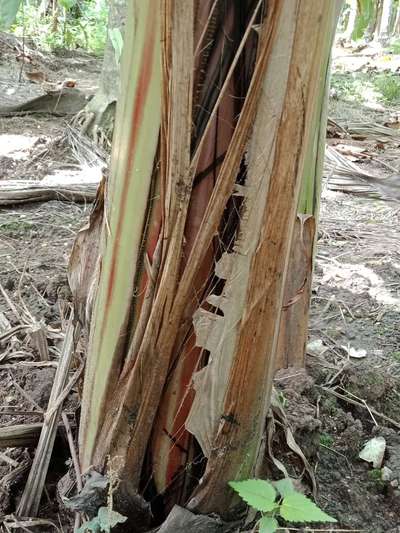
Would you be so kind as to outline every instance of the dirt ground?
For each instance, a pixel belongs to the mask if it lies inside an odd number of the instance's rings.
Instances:
[[[323,194],[310,322],[310,336],[306,371],[291,369],[277,373],[275,382],[295,437],[314,469],[318,486],[317,503],[338,521],[334,528],[379,533],[400,533],[400,337],[399,322],[400,300],[400,250],[399,229],[400,205],[395,202],[329,191],[325,187]],[[49,398],[70,301],[66,272],[69,255],[75,234],[88,218],[90,205],[53,201],[0,208],[0,319],[6,320],[6,326],[0,322],[0,426],[40,423]],[[41,179],[50,172],[76,164],[68,146],[54,142],[62,134],[67,117],[38,114],[0,118],[0,179]],[[21,496],[37,440],[34,436],[30,447],[9,447],[1,450],[10,460],[0,458],[0,516],[14,511]],[[40,516],[63,525],[63,531],[70,531],[69,517],[55,505],[57,480],[71,467],[66,435],[60,430]],[[74,77],[90,93],[95,87],[100,66],[91,57],[57,58],[46,56],[39,65],[54,78]],[[385,438],[386,446],[382,467],[375,468],[357,456],[368,440],[378,436]],[[43,362],[32,335],[32,326],[40,325],[48,333],[49,359]],[[334,98],[331,103],[330,116],[359,116],[359,107]],[[301,475],[302,467],[293,460],[293,453],[277,441],[278,455],[295,478]],[[0,84],[10,84],[7,73],[13,61],[13,52],[0,40],[3,54],[0,58]],[[78,391],[75,386],[64,407],[73,429],[78,425]],[[363,110],[362,118],[384,123],[392,110]],[[393,166],[397,162],[395,141],[383,146]],[[384,168],[370,159],[358,164],[386,174]],[[8,328],[16,328],[11,340],[1,335]],[[5,149],[6,142],[15,142],[14,149]],[[304,490],[309,491],[309,485],[303,483]],[[41,529],[49,532],[50,525]]]
[[[379,533],[400,532],[400,517],[398,511],[400,502],[400,334],[398,323],[400,304],[400,272],[399,205],[385,201],[326,191],[323,196],[312,300],[306,374],[296,369],[278,372],[275,382],[282,394],[284,406],[298,443],[315,469],[319,490],[317,499],[320,506],[337,519],[341,528]],[[359,459],[358,454],[365,444],[374,437],[383,437],[386,442],[383,470]],[[279,458],[290,465],[292,452],[288,452]],[[301,473],[298,466],[291,474],[295,477]]]
[[[71,301],[66,271],[72,244],[77,231],[85,224],[91,205],[54,201],[0,207],[0,425],[2,429],[24,423],[30,431],[30,447],[9,447],[4,449],[6,458],[0,459],[0,517],[14,512],[20,500],[38,438],[38,426],[43,420],[43,412],[47,407],[65,332]],[[0,180],[28,180],[39,181],[49,175],[80,170],[79,162],[63,135],[71,116],[61,113],[51,114],[37,113],[2,115],[8,101],[0,99]],[[48,55],[33,55],[33,63],[23,67],[28,71],[44,71],[48,80],[74,78],[78,87],[88,97],[96,91],[101,62],[85,54],[59,58]],[[70,515],[57,506],[57,481],[70,469],[71,461],[66,435],[59,430],[46,484],[46,495],[41,504],[39,516],[51,520],[65,531],[72,531]],[[18,88],[17,93],[24,92],[24,99],[43,95],[42,87],[23,78],[22,90],[17,82],[21,66],[16,60],[16,51],[9,46],[14,42],[1,33],[0,38],[0,85],[4,94]],[[63,407],[73,430],[77,427],[79,401],[76,385]],[[37,328],[46,332],[49,356],[45,361],[31,332]],[[17,331],[12,337],[2,340],[1,333],[13,327]],[[55,530],[51,525],[45,524],[39,530],[44,531]],[[80,363],[74,361],[72,367],[75,372]]]

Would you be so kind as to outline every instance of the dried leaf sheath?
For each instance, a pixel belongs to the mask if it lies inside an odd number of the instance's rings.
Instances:
[[[262,115],[258,114],[250,144],[258,145],[271,136],[274,140],[271,151],[249,153],[249,167],[260,159],[259,176],[268,182],[266,197],[259,228],[253,228],[256,244],[251,262],[250,271],[232,364],[217,431],[214,436],[205,476],[190,505],[203,512],[227,512],[233,496],[225,490],[228,480],[250,478],[256,463],[270,399],[281,311],[283,306],[284,285],[294,224],[296,215],[307,142],[312,124],[313,107],[318,90],[321,71],[323,63],[318,55],[323,48],[321,44],[336,22],[330,10],[310,0],[297,0],[295,10],[292,0],[279,1],[282,10],[277,22],[279,29],[276,33],[269,65],[273,64],[274,55],[291,58],[288,71],[267,68],[259,110],[265,110],[278,95],[270,92],[277,82],[276,74],[286,76],[284,98],[277,116],[276,129],[272,129],[269,121],[256,122]],[[304,57],[313,57],[314,61],[305,62]],[[281,39],[285,32],[287,39]]]
[[[204,309],[199,309],[195,316],[195,324],[197,343],[211,353],[209,365],[195,375],[196,398],[187,423],[187,428],[194,433],[206,456],[210,456],[214,437],[218,427],[228,383],[226,379],[230,372],[233,359],[249,281],[251,265],[258,243],[260,228],[268,190],[270,173],[267,166],[275,150],[276,135],[282,111],[290,64],[290,55],[282,55],[281,51],[285,44],[289,48],[293,37],[295,20],[288,7],[286,14],[276,16],[276,53],[271,54],[266,73],[269,79],[275,78],[275,84],[273,88],[266,84],[259,104],[260,110],[254,125],[253,135],[249,145],[247,159],[247,177],[245,186],[240,187],[237,193],[243,196],[240,233],[235,243],[235,252],[223,254],[217,265],[216,276],[226,280],[222,295],[210,295],[207,302],[222,312],[219,316]],[[268,128],[270,134],[266,139],[264,128]],[[268,44],[264,42],[260,46]]]
[[[318,58],[321,62],[321,70],[320,81],[310,123],[309,134],[306,143],[305,156],[298,210],[299,215],[296,221],[292,241],[284,299],[285,304],[281,318],[280,331],[277,350],[276,368],[303,367],[305,363],[305,353],[308,331],[308,317],[310,304],[316,233],[318,218],[323,165],[325,152],[326,129],[330,74],[330,53],[335,32],[335,25],[331,25],[327,30]],[[337,20],[340,12],[341,2],[330,2],[327,7],[333,20]]]
[[[195,336],[191,323],[192,316],[215,282],[214,272],[215,258],[220,255],[222,249],[229,247],[230,234],[226,237],[221,233],[208,250],[197,273],[192,288],[192,293],[185,309],[184,324],[173,349],[173,356],[167,382],[154,425],[151,452],[151,470],[144,475],[153,478],[158,492],[162,492],[165,505],[178,501],[185,502],[193,484],[191,477],[183,474],[186,464],[190,463],[198,451],[184,425],[193,399],[192,379],[193,374],[207,356],[200,348],[195,346]],[[193,110],[195,127],[192,137],[202,130],[202,117],[208,118],[207,110],[211,110],[218,96],[221,84],[240,45],[243,33],[248,26],[247,14],[249,10],[232,3],[217,6],[210,0],[197,7],[202,20],[209,24],[208,31],[195,18],[195,35],[205,32],[208,40],[203,43],[205,57],[195,57],[196,63],[204,66],[197,78],[197,84],[194,89],[197,105]],[[182,262],[182,269],[186,267],[187,260],[194,243],[225,154],[227,150],[244,100],[246,79],[244,68],[237,68],[220,100],[220,104],[206,135],[200,155],[186,223]],[[243,50],[253,49],[253,40],[249,39]],[[213,17],[207,21],[206,13],[213,8]],[[216,19],[223,26],[217,32]],[[205,46],[208,41],[213,43],[212,48]],[[231,225],[232,215],[226,222]],[[239,61],[244,64],[242,53]],[[196,50],[203,48],[197,43]],[[256,35],[254,31],[252,36],[256,41]]]

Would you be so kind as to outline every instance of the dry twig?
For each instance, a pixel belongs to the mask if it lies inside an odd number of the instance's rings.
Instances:
[[[18,509],[18,516],[36,516],[38,511],[54,443],[62,406],[60,405],[58,409],[46,420],[46,424],[43,425],[38,445],[31,469]],[[62,392],[68,377],[68,373],[74,352],[74,327],[71,319],[70,319],[65,336],[62,353],[55,377],[49,401],[48,411],[50,411]]]

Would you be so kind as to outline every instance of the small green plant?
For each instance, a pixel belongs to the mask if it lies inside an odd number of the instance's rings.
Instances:
[[[394,104],[400,102],[400,81],[397,75],[384,74],[376,76],[374,83],[376,89],[382,94],[382,100],[390,104]]]
[[[378,468],[374,468],[368,472],[368,477],[371,482],[375,487],[375,489],[379,492],[383,491],[385,488],[385,482],[382,478],[382,470]]]
[[[5,233],[25,233],[30,230],[34,227],[32,223],[31,223],[27,221],[20,220],[16,221],[12,221],[3,223],[0,224],[0,230]]]
[[[389,51],[393,54],[398,55],[400,54],[400,41],[398,40],[393,42],[392,42],[389,47]]]
[[[283,392],[282,391],[278,391],[278,399],[283,409],[285,409],[287,407],[288,403],[288,401],[285,396]]]
[[[368,473],[369,478],[373,481],[381,480],[382,475],[381,473],[381,469],[376,468],[371,470]]]
[[[336,520],[325,513],[314,503],[305,496],[295,490],[292,482],[289,478],[285,478],[275,482],[258,479],[252,479],[241,481],[232,481],[229,484],[240,496],[246,503],[261,513],[261,517],[257,524],[259,533],[273,533],[279,528],[278,517],[282,517],[285,521],[298,523],[307,522],[336,522]]]
[[[371,97],[371,93],[374,89],[370,79],[366,77],[363,73],[341,73],[337,72],[332,74],[332,78],[331,82],[332,88],[334,88],[339,98],[348,101],[362,103],[370,99]]]
[[[350,73],[344,72],[334,72],[332,75],[331,85],[339,99],[368,105],[375,104],[379,102],[388,105],[398,104],[400,101],[400,81],[397,74],[389,73],[376,73],[354,72]]]
[[[391,353],[391,357],[397,362],[400,363],[400,351],[395,351]]]
[[[97,516],[91,520],[86,522],[78,529],[76,533],[84,533],[88,532],[97,533],[104,532],[109,533],[113,527],[120,523],[124,523],[127,518],[115,511],[107,507],[99,507]]]
[[[338,406],[336,398],[332,397],[328,397],[323,400],[323,404],[324,411],[328,412],[331,416],[332,416],[336,415],[338,408]]]
[[[326,433],[321,433],[319,440],[321,445],[327,447],[331,447],[334,441],[332,436]]]

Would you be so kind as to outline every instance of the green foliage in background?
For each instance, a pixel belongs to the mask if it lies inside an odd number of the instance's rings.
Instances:
[[[396,55],[400,55],[400,40],[395,40],[389,45],[388,49],[391,53]]]
[[[352,36],[352,40],[358,40],[363,38],[369,25],[374,17],[376,6],[376,0],[358,0],[359,11],[357,16],[354,30]]]
[[[72,9],[76,4],[77,6],[77,0],[58,0],[60,5],[65,9],[67,10]]]
[[[382,100],[386,103],[391,104],[396,104],[400,103],[400,80],[398,75],[386,75],[382,74],[375,77],[374,83],[376,90],[380,92],[382,96]]]
[[[0,30],[6,30],[14,23],[20,4],[21,0],[0,0]]]
[[[380,4],[378,0],[357,0],[357,12],[354,24],[350,29],[349,24],[352,19],[351,15],[355,6],[354,0],[345,0],[343,4],[342,10],[338,25],[338,29],[339,33],[351,31],[351,41],[357,41],[364,40],[369,42],[378,38],[379,42],[379,30],[380,18],[379,13],[382,13],[382,0]],[[387,38],[399,37],[398,18],[398,9],[400,4],[399,0],[392,0],[390,7],[390,12],[388,32]],[[350,36],[346,34],[346,39]]]
[[[400,102],[400,79],[398,75],[394,73],[378,73],[370,72],[368,73],[358,72],[352,73],[332,73],[331,86],[336,92],[339,99],[356,102],[365,105],[372,105],[378,103],[386,105],[398,105]]]
[[[39,10],[40,2],[36,0],[23,0],[23,7],[19,9],[16,22],[11,30],[19,37],[23,35],[41,49],[52,51],[59,49],[81,49],[99,55],[103,52],[107,36],[108,2],[104,0],[58,0],[58,6],[56,10],[51,9],[44,13]]]
[[[304,523],[307,522],[336,522],[336,520],[325,513],[320,509],[308,498],[294,489],[292,482],[289,478],[285,478],[272,483],[268,481],[259,479],[252,479],[241,481],[230,482],[229,484],[240,496],[248,505],[259,511],[262,515],[258,523],[258,531],[261,533],[273,533],[280,527],[277,519],[279,516],[288,522]]]

